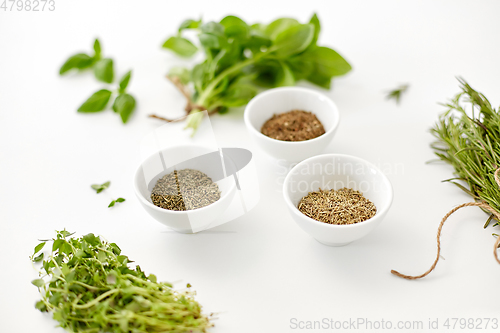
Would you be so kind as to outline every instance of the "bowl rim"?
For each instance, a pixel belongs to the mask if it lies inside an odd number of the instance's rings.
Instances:
[[[302,218],[306,221],[315,225],[330,228],[344,229],[349,228],[359,228],[365,225],[373,223],[381,217],[383,217],[391,207],[393,199],[393,189],[392,184],[388,178],[380,169],[370,162],[356,156],[345,154],[321,154],[309,158],[297,164],[290,170],[285,178],[283,185],[283,196],[288,207],[293,209],[293,212]],[[362,222],[352,224],[344,225],[329,224],[327,223],[321,222],[307,216],[298,210],[298,209],[292,202],[289,195],[288,183],[292,175],[292,171],[298,167],[317,159],[327,157],[340,157],[349,158],[357,161],[369,166],[379,172],[382,177],[383,181],[387,183],[388,187],[387,195],[389,200],[387,204],[380,211],[377,207],[376,215],[369,219]]]
[[[269,142],[271,142],[286,145],[303,145],[322,140],[338,128],[340,121],[340,114],[336,105],[332,99],[318,91],[308,88],[293,86],[295,87],[281,87],[270,89],[259,94],[252,98],[245,108],[244,115],[244,121],[247,127],[251,132]],[[334,118],[334,123],[331,128],[324,132],[325,133],[313,139],[300,141],[287,141],[271,138],[265,135],[253,126],[249,118],[250,113],[254,103],[265,96],[274,94],[274,93],[287,90],[294,91],[299,91],[320,97],[325,98],[326,102],[332,107]]]
[[[208,147],[200,145],[192,144],[186,144],[182,145],[178,145],[162,149],[150,155],[146,158],[141,161],[135,172],[134,177],[134,192],[141,202],[145,204],[149,207],[159,212],[167,214],[181,215],[185,215],[196,212],[197,213],[209,209],[215,205],[222,202],[222,199],[230,195],[236,189],[236,185],[233,181],[228,191],[224,194],[216,201],[206,206],[199,208],[190,210],[182,211],[177,211],[165,209],[157,206],[145,199],[141,192],[139,191],[137,183],[139,174],[142,170],[142,167],[145,161],[146,161],[159,152],[167,150],[176,148],[189,147],[197,147],[209,149]]]

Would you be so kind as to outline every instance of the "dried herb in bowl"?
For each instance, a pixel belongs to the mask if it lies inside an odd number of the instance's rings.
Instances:
[[[200,171],[192,169],[184,169],[179,171],[175,170],[159,179],[153,189],[151,195],[152,202],[157,206],[169,210],[182,211],[191,210],[207,206],[215,202],[220,199],[221,193],[217,184],[209,177],[204,173]]]
[[[31,282],[39,289],[41,298],[35,305],[38,310],[51,313],[60,326],[71,332],[86,333],[112,332],[117,333],[135,332],[140,333],[170,332],[187,333],[202,333],[212,326],[208,317],[201,312],[201,306],[192,297],[196,294],[189,289],[180,291],[173,290],[171,283],[157,282],[157,278],[152,274],[146,275],[137,264],[134,269],[127,266],[132,261],[122,253],[117,244],[105,241],[91,233],[79,238],[64,230],[56,232],[56,239],[44,241],[36,246],[31,261],[41,263],[40,277]],[[42,250],[48,241],[52,243],[50,255],[45,259]]]
[[[344,188],[337,190],[322,190],[320,187],[319,191],[311,192],[302,198],[298,205],[298,209],[305,215],[318,221],[330,224],[343,225],[353,224],[365,221],[375,216],[377,210],[375,206],[371,201],[364,197],[361,192],[348,188]]]
[[[301,110],[293,110],[288,112],[273,115],[273,117],[266,121],[262,127],[261,132],[265,135],[276,140],[289,141],[303,141],[312,139],[320,136],[324,134],[325,130],[322,124],[313,113]]]

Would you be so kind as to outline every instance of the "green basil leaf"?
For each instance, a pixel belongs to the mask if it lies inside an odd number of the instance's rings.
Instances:
[[[36,286],[39,287],[39,288],[44,286],[45,284],[44,280],[42,279],[34,279],[36,280],[32,280],[31,283]]]
[[[129,119],[134,110],[136,105],[136,101],[135,100],[131,95],[124,93],[125,94],[120,94],[115,100],[112,107],[115,112],[119,113],[123,123],[126,123]]]
[[[220,23],[224,28],[224,34],[229,37],[238,38],[241,43],[241,39],[245,39],[249,36],[250,28],[246,22],[235,16],[227,16],[221,20]]]
[[[331,76],[327,76],[324,74],[315,70],[307,77],[308,81],[326,89],[330,89],[331,85]]]
[[[224,34],[224,29],[225,29],[223,25],[215,22],[209,22],[202,25],[201,25],[200,29],[202,33],[207,33],[219,36],[223,36]]]
[[[280,60],[281,69],[278,73],[277,79],[276,86],[291,86],[295,85],[295,79],[292,71],[288,65],[284,62]]]
[[[185,85],[186,84],[191,81],[191,75],[190,71],[186,68],[184,67],[180,67],[176,66],[171,68],[168,75],[170,77],[175,77],[179,78],[180,82]]]
[[[96,59],[100,59],[101,55],[101,47],[99,39],[95,39],[94,46],[93,46],[95,54],[94,57]]]
[[[281,18],[276,20],[271,23],[265,28],[265,32],[267,36],[269,36],[271,40],[275,40],[280,33],[294,26],[297,26],[301,24],[295,19],[289,18]]]
[[[246,105],[258,92],[257,88],[249,84],[233,84],[228,88],[226,93],[223,97],[221,104],[226,107],[238,107]]]
[[[267,36],[260,32],[255,30],[250,31],[250,36],[248,40],[244,43],[244,47],[249,48],[252,52],[254,54],[258,53],[263,51],[263,48],[268,48],[272,43],[272,42]]]
[[[316,47],[309,50],[302,55],[302,58],[310,61],[315,64],[315,71],[322,74],[326,76],[336,76],[343,75],[350,71],[352,68],[348,62],[340,55],[335,51],[329,48],[325,47]]]
[[[119,86],[119,93],[124,93],[126,89],[127,88],[131,77],[132,71],[130,70],[120,79]]]
[[[223,37],[209,33],[201,33],[199,36],[200,43],[206,48],[211,49],[219,49],[223,47],[223,45],[225,45]]]
[[[113,60],[109,58],[105,58],[96,62],[94,66],[94,72],[95,76],[97,79],[106,83],[112,83],[114,76],[113,64]]]
[[[70,57],[61,67],[59,73],[61,75],[65,74],[67,72],[73,69],[84,69],[90,67],[93,63],[93,58],[88,55],[83,53],[79,53]]]
[[[190,41],[186,39],[181,37],[177,37],[173,36],[174,37],[170,37],[163,45],[163,48],[166,48],[171,50],[180,56],[185,57],[190,57],[194,55],[197,51],[197,47]]]
[[[191,29],[195,29],[199,27],[201,23],[201,20],[196,21],[191,19],[186,19],[188,20],[183,21],[180,26],[178,30],[180,33],[182,30]]]
[[[295,56],[290,58],[286,61],[288,65],[293,72],[296,81],[297,80],[307,79],[312,72],[314,71],[315,67],[313,62],[307,59],[304,59],[302,56],[298,55],[300,56]]]
[[[316,45],[319,35],[321,28],[320,22],[318,17],[317,16],[315,12],[309,22],[309,23],[313,25],[314,27],[314,35],[311,45]]]
[[[78,108],[78,112],[98,112],[104,110],[104,109],[108,103],[112,93],[109,90],[103,89],[96,92],[91,96]]]
[[[314,26],[311,24],[305,24],[293,26],[284,31],[281,32],[276,38],[274,47],[276,48],[276,56],[283,58],[288,57],[292,55],[297,54],[303,51],[310,45],[314,35]]]

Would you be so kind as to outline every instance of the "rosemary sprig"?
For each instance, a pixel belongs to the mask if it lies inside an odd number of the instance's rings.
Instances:
[[[431,132],[438,140],[431,146],[439,158],[453,166],[457,177],[446,181],[453,183],[470,195],[477,201],[483,201],[500,213],[500,190],[494,178],[495,171],[500,165],[500,112],[494,108],[483,94],[476,91],[463,78],[458,78],[462,92],[458,94],[448,103],[443,105],[449,109],[441,116]],[[491,215],[484,227],[488,226],[492,218]],[[462,184],[466,183],[467,187]]]

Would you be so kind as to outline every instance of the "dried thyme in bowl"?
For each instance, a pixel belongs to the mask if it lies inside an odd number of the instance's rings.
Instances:
[[[318,221],[330,224],[343,225],[353,224],[365,221],[373,217],[376,213],[376,207],[371,201],[364,197],[361,192],[348,188],[344,188],[337,190],[322,190],[320,187],[319,191],[311,192],[302,198],[298,205],[298,209],[307,216]]]
[[[179,171],[175,170],[159,179],[153,189],[151,195],[151,199],[154,205],[167,210],[182,211],[197,209],[207,206],[219,200],[221,195],[218,185],[209,177],[204,173],[200,171],[192,169],[184,169]]]

